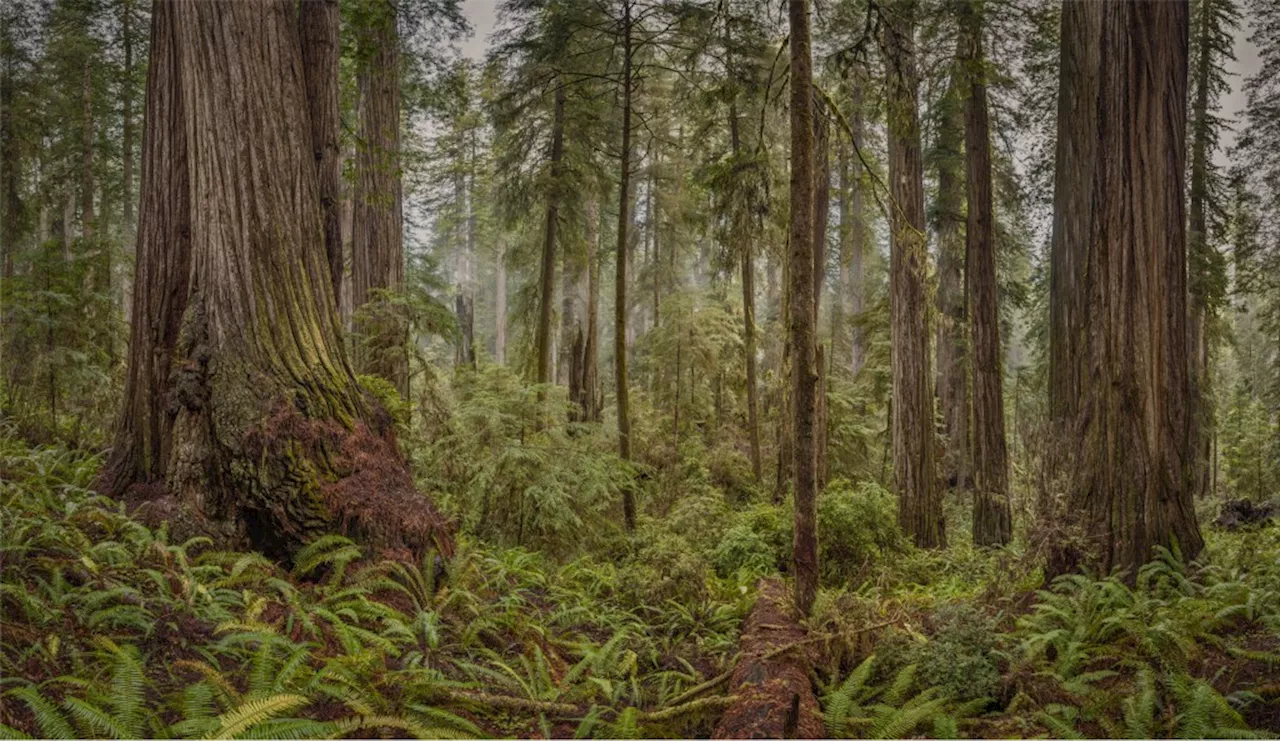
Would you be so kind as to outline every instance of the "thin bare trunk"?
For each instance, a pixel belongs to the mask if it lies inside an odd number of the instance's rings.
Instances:
[[[632,99],[634,83],[633,72],[632,0],[622,0],[624,12],[623,21],[622,121],[619,196],[615,281],[615,373],[619,438],[619,455],[625,462],[631,459],[631,434],[628,369],[628,305],[627,294],[629,251],[631,193]],[[634,530],[636,517],[634,492],[628,485],[623,491],[624,519],[627,530]]]
[[[499,248],[496,263],[495,294],[495,362],[500,366],[506,364],[507,328],[507,289],[506,254],[505,245]]]

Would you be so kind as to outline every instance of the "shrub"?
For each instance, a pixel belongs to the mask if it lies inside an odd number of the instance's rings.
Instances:
[[[780,507],[769,505],[757,505],[738,514],[733,525],[727,530],[716,546],[711,557],[718,573],[726,577],[740,573],[761,575],[785,568],[790,557],[792,520],[790,512]]]
[[[968,604],[949,604],[941,607],[934,615],[938,628],[931,640],[916,645],[909,660],[919,666],[920,677],[926,685],[939,687],[947,697],[960,701],[965,701],[994,696],[999,689],[1000,671],[994,652],[997,647],[997,628],[995,620]]]
[[[856,577],[866,564],[887,553],[898,553],[906,551],[906,542],[896,522],[896,501],[892,495],[874,482],[864,481],[855,485],[845,480],[837,480],[830,483],[818,500],[817,512],[821,569],[824,580],[829,583],[846,582]]]
[[[702,601],[708,595],[707,580],[712,575],[708,564],[684,536],[660,531],[655,526],[645,526],[637,533],[637,542],[641,544],[623,575],[621,587],[634,605],[659,605],[669,600],[685,604],[692,604]]]

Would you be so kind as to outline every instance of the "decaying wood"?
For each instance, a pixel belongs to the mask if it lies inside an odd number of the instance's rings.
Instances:
[[[779,580],[762,581],[758,599],[744,626],[741,642],[741,655],[729,678],[730,688],[737,701],[727,709],[714,730],[713,738],[821,738],[824,729],[819,705],[809,678],[809,662],[801,647],[809,644],[804,630],[797,622],[786,588]]]

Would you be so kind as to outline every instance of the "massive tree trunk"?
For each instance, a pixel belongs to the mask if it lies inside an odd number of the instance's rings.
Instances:
[[[299,4],[299,30],[306,98],[310,126],[311,146],[317,172],[323,228],[323,246],[329,267],[334,299],[340,306],[344,267],[340,222],[341,154],[339,143],[340,118],[339,99],[339,62],[340,52],[338,0],[307,0]]]
[[[563,152],[565,89],[561,84],[555,94],[550,159],[551,186],[549,190],[544,232],[540,284],[540,311],[536,336],[537,363],[536,370],[536,382],[542,384],[551,382],[552,338],[552,321],[554,309],[556,240],[558,231],[561,164]]]
[[[889,169],[892,195],[890,301],[892,347],[892,445],[896,483],[899,499],[899,524],[918,546],[931,548],[946,545],[940,497],[936,485],[932,381],[930,368],[926,289],[927,262],[922,161],[917,101],[918,83],[915,43],[916,0],[899,0],[891,5],[889,22],[883,31],[888,63]]]
[[[1058,100],[1053,221],[1050,248],[1049,412],[1063,443],[1072,436],[1079,401],[1087,382],[1088,307],[1084,283],[1086,278],[1089,232],[1094,204],[1091,199],[1097,148],[1097,109],[1102,3],[1065,0],[1062,6],[1060,68]]]
[[[315,246],[323,236],[315,169],[309,146],[295,14],[291,1],[164,0],[154,4],[145,127],[137,289],[125,401],[102,487],[142,504],[141,516],[170,523],[176,533],[207,532],[230,546],[252,548],[282,559],[325,530],[346,532],[382,549],[451,549],[444,522],[414,489],[385,415],[356,382],[344,352],[324,254]]]
[[[953,81],[941,103],[942,112],[934,155],[937,169],[938,195],[934,209],[934,223],[938,236],[937,296],[938,322],[936,334],[937,388],[946,442],[941,462],[943,474],[949,486],[963,490],[970,489],[972,471],[969,380],[968,305],[965,287],[965,251],[964,100],[960,86]]]
[[[373,0],[361,27],[357,29],[360,146],[357,167],[351,274],[353,310],[372,302],[376,290],[400,291],[404,283],[402,188],[400,176],[400,101],[399,48],[396,8],[389,0]],[[407,398],[408,370],[404,346],[408,324],[391,307],[381,304],[356,327],[361,337],[357,367],[361,372],[383,378]]]
[[[626,462],[631,459],[628,363],[628,314],[627,283],[631,218],[631,161],[633,74],[632,0],[623,0],[624,13],[622,26],[623,42],[622,107],[619,198],[615,279],[615,374],[620,457]],[[634,493],[628,485],[623,492],[624,520],[628,530],[634,530],[636,517]]]
[[[815,476],[815,423],[816,379],[814,369],[815,288],[814,267],[814,126],[813,81],[808,0],[789,0],[790,54],[791,59],[790,174],[790,277],[789,325],[792,348],[792,393],[794,456],[794,513],[793,572],[795,580],[795,603],[800,614],[809,615],[817,591],[818,569]]]
[[[970,3],[964,11],[966,67],[969,76],[964,115],[967,207],[965,275],[969,302],[972,310],[973,406],[973,463],[975,500],[973,526],[974,543],[983,546],[999,546],[1008,543],[1012,535],[1005,429],[995,252],[989,117],[985,81],[982,35],[983,15]]]
[[[1081,442],[1070,509],[1087,544],[1082,557],[1105,572],[1115,567],[1135,569],[1154,555],[1155,546],[1179,547],[1184,558],[1195,558],[1203,545],[1193,509],[1190,458],[1190,393],[1186,321],[1186,230],[1183,186],[1186,160],[1188,8],[1186,1],[1143,0],[1103,4],[1098,107],[1098,143],[1086,287],[1089,305],[1089,378],[1078,425]]]

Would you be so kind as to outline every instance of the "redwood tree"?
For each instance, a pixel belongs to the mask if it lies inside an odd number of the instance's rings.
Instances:
[[[815,475],[815,428],[816,378],[814,370],[815,314],[814,273],[814,128],[813,81],[808,0],[789,0],[791,84],[790,147],[791,163],[790,182],[789,329],[793,357],[791,365],[794,456],[794,529],[793,562],[796,607],[803,614],[809,614],[817,591],[818,570]]]
[[[1194,558],[1203,546],[1192,502],[1190,427],[1191,393],[1188,366],[1185,197],[1188,39],[1188,4],[1183,0],[1116,0],[1102,5],[1097,158],[1092,195],[1093,211],[1085,274],[1089,317],[1089,380],[1080,405],[1081,446],[1070,507],[1086,545],[1080,556],[1105,571],[1117,567],[1134,569],[1153,557],[1155,546],[1179,547],[1184,558]]]
[[[892,446],[896,484],[899,498],[899,523],[919,547],[942,547],[945,543],[940,497],[936,484],[932,380],[930,369],[926,287],[927,261],[923,177],[918,108],[918,79],[915,42],[916,0],[899,0],[888,7],[884,38],[888,75],[888,119],[891,231],[890,301],[892,353]]]
[[[964,27],[963,52],[967,76],[967,94],[964,113],[965,123],[966,199],[967,208],[965,281],[971,314],[973,386],[973,466],[975,503],[973,525],[974,544],[995,546],[1007,544],[1013,534],[1008,486],[1008,467],[1005,430],[994,233],[990,131],[984,68],[981,0],[969,0],[962,18]]]
[[[324,253],[317,246],[323,236],[316,171],[310,147],[295,8],[291,0],[163,0],[154,4],[146,107],[137,276],[126,397],[102,487],[140,503],[145,516],[170,522],[177,532],[206,532],[235,547],[249,546],[275,557],[287,557],[310,538],[328,530],[345,531],[380,548],[449,549],[448,537],[428,501],[416,494],[383,412],[358,386],[344,351]]]
[[[358,309],[374,299],[376,290],[398,291],[403,286],[404,272],[402,184],[400,177],[400,104],[399,39],[395,4],[388,0],[367,0],[357,28],[360,148],[356,164],[356,185],[351,272],[353,308]],[[377,310],[356,326],[363,338],[357,365],[362,372],[381,377],[403,394],[407,395],[407,359],[402,349],[406,325],[389,310]]]
[[[338,0],[308,0],[299,4],[299,20],[301,51],[312,152],[317,170],[319,194],[324,233],[323,245],[330,271],[334,300],[340,304],[344,267],[339,213],[341,193],[341,153],[339,143],[340,118],[339,97],[339,61],[340,53]]]

